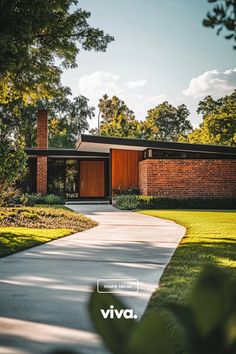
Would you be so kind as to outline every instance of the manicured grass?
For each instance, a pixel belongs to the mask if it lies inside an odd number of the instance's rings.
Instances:
[[[188,295],[197,276],[201,268],[206,264],[215,264],[225,269],[229,272],[236,278],[236,211],[228,211],[166,210],[145,210],[138,212],[148,215],[172,220],[186,227],[187,231],[185,235],[165,271],[160,282],[160,288],[155,291],[151,299],[147,310],[153,310],[160,309],[168,302],[186,303]]]
[[[18,227],[14,228],[15,227],[4,227],[0,229],[0,257],[9,255],[20,251],[29,248],[33,247],[40,244],[45,243],[58,238],[64,237],[71,234],[73,230],[67,229],[38,229]]]
[[[97,223],[90,219],[84,216],[68,210],[67,208],[43,206],[45,207],[24,207],[0,208],[0,257],[8,255],[34,246],[81,231],[88,229],[97,225]]]

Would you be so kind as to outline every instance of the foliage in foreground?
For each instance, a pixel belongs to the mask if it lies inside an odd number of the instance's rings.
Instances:
[[[22,227],[44,229],[53,229],[58,228],[69,229],[73,232],[78,232],[96,226],[97,224],[96,222],[82,215],[80,215],[71,211],[64,210],[51,208],[43,208],[21,207],[14,207],[10,208],[0,208],[0,227]]]
[[[208,28],[217,29],[217,35],[221,35],[220,34],[223,30],[225,33],[224,37],[228,40],[233,40],[234,43],[233,48],[236,49],[236,44],[235,46],[236,38],[236,4],[235,0],[208,0],[208,2],[214,4],[211,12],[208,12],[206,17],[203,21],[203,25]]]
[[[229,277],[225,272],[209,265],[201,273],[194,287],[187,304],[185,305],[179,305],[175,303],[168,303],[165,309],[165,313],[154,312],[150,313],[143,317],[139,323],[132,319],[104,319],[101,314],[101,309],[109,308],[111,304],[118,310],[127,308],[117,297],[109,293],[101,294],[94,290],[90,300],[89,309],[97,331],[113,354],[179,354],[183,352],[178,349],[176,342],[183,342],[188,354],[235,354],[236,350],[236,305],[235,301],[236,295],[236,282]],[[174,320],[178,329],[177,334],[174,338],[169,329],[169,324]]]
[[[113,205],[118,208],[124,210],[147,209],[236,209],[236,198],[182,198],[176,199],[178,198],[157,197],[153,196],[133,195],[118,195],[113,198]]]

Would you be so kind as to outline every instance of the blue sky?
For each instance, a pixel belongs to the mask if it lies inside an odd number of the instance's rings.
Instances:
[[[103,53],[81,51],[78,57],[78,68],[71,70],[66,70],[63,75],[63,83],[71,87],[74,95],[82,94],[89,98],[92,105],[97,106],[98,100],[105,93],[111,95],[115,94],[126,101],[130,109],[134,109],[137,119],[144,120],[147,110],[166,100],[175,105],[186,103],[191,112],[191,121],[195,127],[202,119],[196,113],[197,102],[208,94],[219,97],[232,92],[236,85],[236,52],[232,48],[232,44],[222,37],[217,37],[214,30],[207,29],[202,26],[202,20],[210,6],[206,0],[108,0],[81,0],[79,6],[91,12],[90,24],[101,29],[115,37],[115,41],[109,45],[107,52]],[[96,126],[96,118],[90,124],[91,128]]]

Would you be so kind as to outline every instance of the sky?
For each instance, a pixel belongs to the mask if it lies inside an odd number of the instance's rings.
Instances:
[[[124,100],[130,109],[134,110],[137,120],[144,120],[148,110],[167,100],[174,105],[186,104],[191,113],[189,118],[195,128],[201,121],[201,116],[197,115],[196,110],[199,101],[209,94],[216,98],[221,97],[232,92],[236,86],[236,52],[232,48],[232,43],[221,36],[216,36],[216,31],[203,27],[202,21],[211,6],[206,0],[86,0],[80,0],[79,7],[91,12],[90,24],[101,29],[115,37],[115,41],[109,44],[107,51],[104,53],[80,51],[77,60],[79,66],[75,69],[65,70],[62,77],[62,82],[71,88],[74,96],[80,94],[86,96],[89,100],[90,105],[97,107],[98,101],[106,92],[109,96],[115,95]],[[96,116],[90,123],[91,128],[97,126],[97,111]]]

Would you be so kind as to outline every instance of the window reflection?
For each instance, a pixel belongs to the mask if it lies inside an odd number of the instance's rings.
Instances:
[[[78,187],[78,182],[79,178],[78,175],[79,171],[78,164],[78,160],[72,159],[57,159],[49,158],[48,161],[48,193],[59,195],[71,199],[78,198],[79,194]]]

